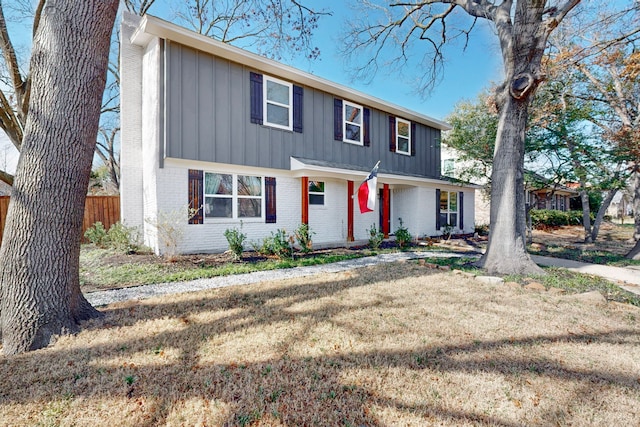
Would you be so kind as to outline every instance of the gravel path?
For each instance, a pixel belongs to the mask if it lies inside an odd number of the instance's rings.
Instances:
[[[324,273],[333,273],[385,263],[429,257],[451,257],[470,256],[456,253],[444,252],[398,252],[347,260],[329,264],[264,271],[179,282],[164,283],[93,292],[84,295],[93,306],[101,306],[117,302],[131,300],[139,300],[163,295],[250,284],[266,281],[281,280]]]

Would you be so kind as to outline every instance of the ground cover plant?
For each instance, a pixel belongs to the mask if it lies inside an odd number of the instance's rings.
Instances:
[[[222,425],[283,426],[306,425],[365,426],[408,425],[577,425],[637,425],[640,421],[640,309],[628,304],[584,302],[579,296],[532,292],[502,284],[487,284],[473,278],[409,261],[343,272],[103,306],[104,320],[88,323],[79,335],[62,337],[50,347],[13,358],[0,357],[0,425],[103,425],[106,419],[110,425]]]

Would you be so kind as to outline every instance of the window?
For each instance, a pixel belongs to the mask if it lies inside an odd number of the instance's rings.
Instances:
[[[455,167],[455,163],[454,159],[444,159],[443,162],[442,174],[448,176],[452,176],[454,172]]]
[[[292,102],[292,96],[293,84],[275,79],[268,76],[264,76],[264,97],[264,123],[267,125],[288,130],[292,130],[293,115]]]
[[[371,146],[370,129],[370,123],[371,113],[370,109],[338,98],[334,98],[334,140],[345,142],[366,147]]]
[[[396,117],[396,152],[408,155],[411,155],[411,124],[407,121]]]
[[[324,193],[325,187],[325,183],[320,181],[309,181],[309,205],[324,205],[325,196]]]
[[[260,177],[230,174],[224,174],[205,172],[204,189],[205,202],[204,207],[205,218],[262,218],[263,194],[263,179]]]
[[[343,105],[343,128],[344,142],[354,143],[359,145],[363,145],[363,107],[344,100]]]
[[[454,192],[440,191],[440,206],[439,213],[440,217],[439,219],[440,227],[444,227],[448,225],[455,227],[459,226],[458,225],[458,193]]]

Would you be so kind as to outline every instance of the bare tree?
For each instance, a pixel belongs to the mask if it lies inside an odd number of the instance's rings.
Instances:
[[[0,314],[4,354],[14,354],[47,346],[52,336],[77,331],[79,322],[100,315],[82,296],[79,283],[79,256],[84,204],[100,115],[101,100],[105,85],[110,36],[118,6],[118,0],[47,0],[39,15],[37,30],[34,34],[28,93],[29,103],[21,145],[21,155],[14,182],[0,254]]]
[[[581,0],[548,1],[542,0],[508,0],[500,1],[478,0],[423,0],[393,2],[388,5],[367,1],[370,11],[369,18],[380,18],[377,22],[355,20],[347,39],[351,42],[347,48],[353,51],[368,50],[371,58],[360,71],[375,69],[384,54],[393,49],[396,64],[405,64],[411,57],[414,44],[419,41],[427,51],[423,61],[423,89],[433,86],[442,64],[444,46],[453,39],[460,38],[466,42],[478,20],[491,24],[497,37],[502,55],[505,80],[497,89],[495,97],[499,118],[493,162],[490,217],[491,229],[487,251],[478,263],[491,273],[542,273],[541,269],[532,261],[526,250],[526,231],[524,189],[524,137],[527,124],[529,106],[537,87],[544,78],[541,65],[549,35]],[[462,19],[460,12],[471,19]]]
[[[321,16],[329,14],[325,9],[313,9],[296,0],[190,0],[188,3],[181,4],[175,12],[177,19],[197,32],[220,41],[241,47],[255,50],[262,55],[279,59],[289,55],[296,56],[304,53],[310,60],[319,57],[320,49],[312,45],[312,36]]]

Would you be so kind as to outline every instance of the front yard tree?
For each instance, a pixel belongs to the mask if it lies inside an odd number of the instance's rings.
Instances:
[[[368,47],[373,49],[372,58],[365,68],[372,68],[386,44],[393,44],[401,62],[411,56],[409,51],[414,41],[426,40],[423,46],[431,48],[424,62],[429,63],[426,82],[434,85],[434,70],[441,66],[444,44],[457,37],[468,37],[478,20],[485,20],[493,26],[500,46],[504,70],[504,81],[497,89],[495,96],[499,119],[493,162],[490,217],[491,229],[487,251],[478,263],[491,273],[516,274],[539,273],[543,272],[531,259],[526,250],[526,231],[524,189],[524,144],[529,105],[538,86],[544,77],[541,71],[541,64],[549,35],[581,0],[548,1],[540,0],[471,1],[467,0],[423,0],[391,3],[388,7],[370,2],[372,10],[387,16],[380,23],[356,22],[350,33],[351,43],[348,48],[357,51]],[[459,28],[459,11],[464,11],[471,19],[467,27]]]
[[[105,86],[110,37],[118,6],[118,0],[46,0],[34,35],[31,62],[29,113],[26,119],[20,157],[14,182],[0,254],[0,313],[4,354],[14,354],[43,347],[49,343],[52,336],[77,330],[79,322],[100,315],[81,294],[79,283],[79,256],[84,204],[96,139],[103,91]]]

